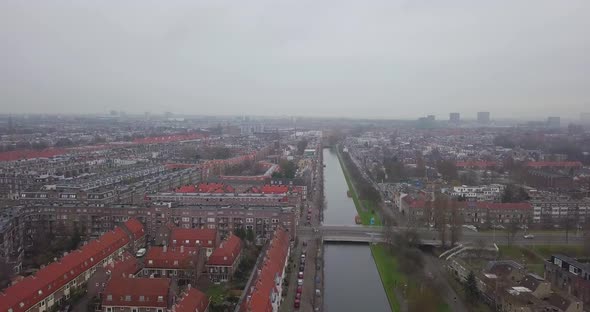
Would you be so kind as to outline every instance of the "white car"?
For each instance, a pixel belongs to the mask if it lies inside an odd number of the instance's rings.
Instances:
[[[302,286],[303,284],[303,279],[298,279],[298,286]]]
[[[146,250],[145,248],[141,248],[137,251],[136,256],[137,257],[142,257],[146,254]]]
[[[525,234],[523,237],[526,239],[534,239],[534,235],[532,234]]]

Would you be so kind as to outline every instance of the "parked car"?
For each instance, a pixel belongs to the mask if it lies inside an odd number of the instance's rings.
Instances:
[[[145,248],[141,248],[137,251],[136,256],[137,257],[142,257],[146,254],[146,250]]]
[[[299,280],[298,278],[298,286],[302,286],[304,281],[304,280],[300,278]]]
[[[297,293],[301,293],[302,291],[302,287],[300,284],[297,288]]]
[[[534,239],[534,235],[532,234],[525,234],[523,237],[526,239]]]
[[[296,298],[297,299],[301,299],[301,293],[296,293],[295,299]]]
[[[302,279],[304,275],[303,271],[300,271],[298,274],[298,278]]]
[[[294,308],[299,309],[300,305],[300,299],[295,299],[294,306]]]

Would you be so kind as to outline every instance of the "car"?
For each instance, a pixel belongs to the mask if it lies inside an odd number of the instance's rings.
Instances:
[[[534,239],[534,235],[532,234],[525,234],[523,237],[526,239]]]
[[[294,306],[294,308],[298,309],[300,306],[300,299],[295,299]]]
[[[136,257],[143,257],[146,253],[146,249],[144,248],[140,248],[136,253]]]
[[[304,275],[303,271],[300,271],[298,274],[298,278],[302,279]]]
[[[296,298],[297,299],[301,299],[301,293],[296,293],[295,299]]]
[[[300,285],[298,286],[297,287],[297,293],[302,293],[302,286]]]
[[[298,279],[297,283],[298,281],[298,286],[302,286],[304,281],[304,280],[300,278],[301,279]]]

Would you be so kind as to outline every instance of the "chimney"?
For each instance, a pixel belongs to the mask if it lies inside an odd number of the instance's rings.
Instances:
[[[187,286],[187,291],[191,289],[191,285],[190,282]]]
[[[163,247],[163,251],[164,253],[167,252],[167,247],[165,244]]]

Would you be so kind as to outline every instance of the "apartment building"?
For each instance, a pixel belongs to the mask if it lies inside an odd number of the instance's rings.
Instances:
[[[22,312],[26,311],[39,312],[49,311],[52,307],[69,298],[72,291],[85,284],[99,267],[104,267],[112,263],[124,253],[129,247],[130,242],[136,242],[135,237],[129,235],[120,226],[106,233],[96,240],[91,241],[79,249],[68,254],[56,261],[40,269],[37,273],[22,280],[0,293],[0,311],[17,312]],[[135,228],[131,224],[129,228]]]

